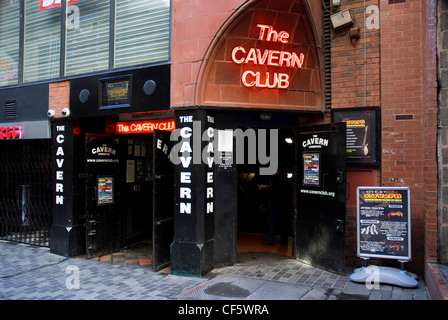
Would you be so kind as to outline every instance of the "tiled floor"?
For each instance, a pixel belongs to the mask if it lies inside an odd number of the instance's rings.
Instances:
[[[120,251],[115,253],[91,259],[109,263],[127,266],[143,267],[148,268],[152,268],[152,241],[143,241],[138,243],[125,247]]]
[[[280,244],[278,235],[274,244],[264,244],[266,236],[261,234],[241,233],[238,235],[237,248],[237,252],[265,252],[274,253],[290,257],[292,257],[292,237],[289,237],[287,244]]]
[[[122,252],[112,254],[103,256],[96,258],[98,261],[109,262],[115,264],[125,265],[128,266],[151,267],[152,263],[152,257],[144,256],[137,256],[133,254]]]
[[[143,241],[141,242],[124,248],[119,252],[91,259],[120,265],[141,267],[152,268],[152,241]],[[287,244],[283,244],[279,243],[278,236],[274,244],[264,244],[265,239],[265,235],[259,234],[241,233],[238,235],[237,248],[237,252],[254,252],[258,253],[262,252],[279,254],[283,256],[292,257],[292,238],[290,237]]]

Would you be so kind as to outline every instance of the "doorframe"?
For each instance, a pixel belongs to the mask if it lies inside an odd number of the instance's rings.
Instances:
[[[306,263],[310,262],[300,259],[297,255],[297,250],[299,238],[297,228],[298,228],[300,208],[299,201],[299,191],[301,184],[299,170],[302,170],[303,163],[302,162],[302,149],[299,143],[299,137],[300,133],[312,134],[316,134],[333,131],[341,135],[342,140],[336,140],[341,144],[336,147],[337,152],[336,156],[343,165],[337,168],[336,176],[335,178],[337,182],[339,178],[339,171],[342,170],[343,176],[341,181],[336,183],[336,189],[339,189],[343,185],[344,192],[340,191],[336,196],[344,199],[343,204],[339,204],[342,209],[343,207],[343,221],[341,233],[343,238],[343,242],[341,250],[344,258],[344,262],[342,268],[345,266],[346,256],[346,223],[347,225],[346,214],[346,163],[345,154],[346,146],[345,140],[346,136],[345,123],[328,123],[319,125],[298,128],[296,132],[296,165],[297,165],[295,174],[296,180],[295,184],[296,188],[296,200],[295,198],[296,208],[294,226],[295,230],[294,241],[294,247],[295,258]],[[333,270],[319,265],[315,265],[316,267],[323,268],[332,272],[343,272],[343,270]],[[336,223],[336,229],[338,229],[338,225]]]

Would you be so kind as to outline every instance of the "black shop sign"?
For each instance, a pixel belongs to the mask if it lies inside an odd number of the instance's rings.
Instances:
[[[410,196],[410,191],[408,187],[358,187],[357,192],[357,252],[359,257],[367,257],[386,258],[407,261],[411,259],[411,243]]]

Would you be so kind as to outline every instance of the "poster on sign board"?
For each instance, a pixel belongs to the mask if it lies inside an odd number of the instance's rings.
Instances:
[[[357,187],[357,252],[359,257],[370,257],[394,259],[407,261],[411,259],[411,247],[410,190],[408,187]]]
[[[356,108],[343,108],[335,110],[332,110],[332,122],[342,122],[346,123],[346,155],[347,163],[351,165],[377,165],[380,163],[379,140],[380,142],[379,133],[380,128],[379,125],[380,114],[379,116],[379,108],[375,107]]]

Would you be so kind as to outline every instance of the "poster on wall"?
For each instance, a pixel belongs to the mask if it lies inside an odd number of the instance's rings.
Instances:
[[[379,164],[379,147],[378,143],[379,119],[379,108],[375,107],[360,107],[356,108],[350,108],[336,109],[332,110],[332,122],[342,122],[346,123],[346,154],[347,164],[375,165]]]
[[[97,182],[97,205],[113,204],[114,203],[113,186],[113,177],[98,177]]]
[[[410,196],[410,189],[407,187],[357,187],[357,252],[359,257],[371,257],[395,259],[407,261],[411,259],[411,243]]]

